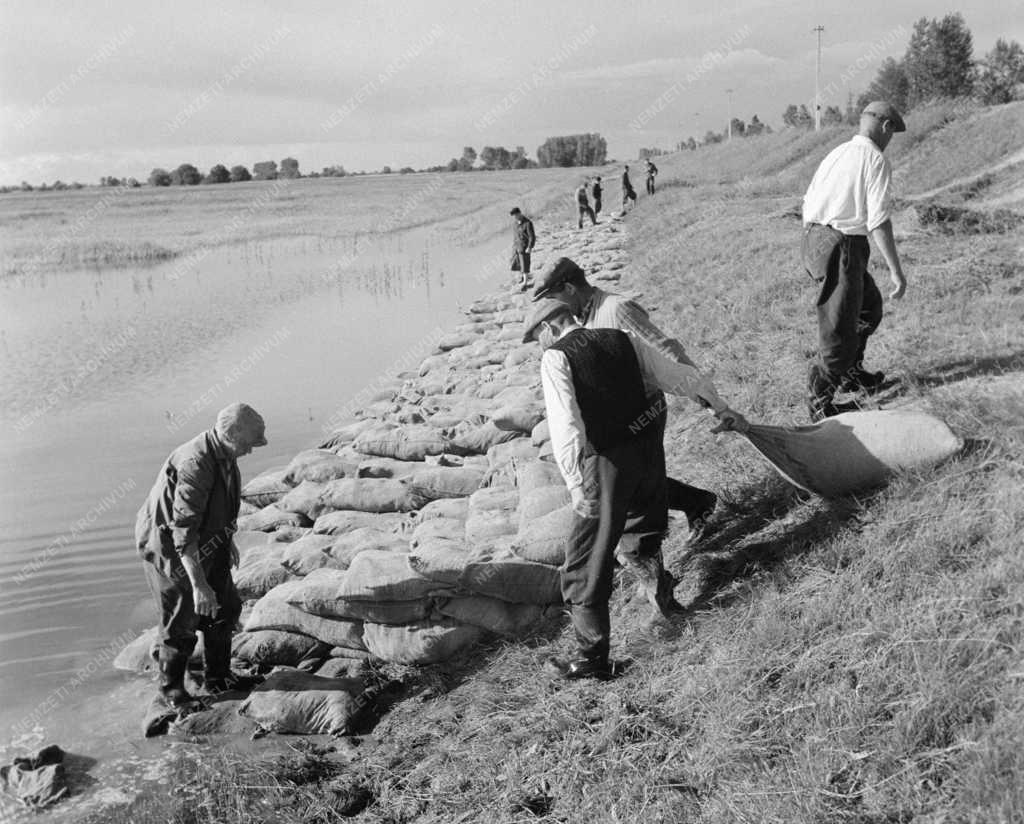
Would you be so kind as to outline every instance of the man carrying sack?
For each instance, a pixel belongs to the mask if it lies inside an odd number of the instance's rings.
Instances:
[[[661,545],[667,526],[666,478],[657,456],[663,453],[660,430],[651,421],[644,384],[645,377],[656,382],[664,390],[689,397],[713,409],[724,430],[746,423],[718,397],[713,385],[694,368],[671,361],[652,348],[615,329],[585,329],[577,323],[568,304],[549,298],[539,301],[524,325],[524,343],[537,338],[542,346],[541,377],[553,452],[572,499],[574,523],[561,574],[563,599],[569,607],[579,649],[577,658],[567,662],[555,659],[550,662],[561,678],[611,678],[618,669],[609,659],[610,635],[609,605],[616,547],[632,568],[642,569],[657,582],[652,600],[658,612],[666,617],[683,610],[672,595],[673,580],[662,564]]]
[[[856,407],[833,403],[837,390],[874,391],[884,382],[883,372],[866,372],[863,363],[867,341],[882,320],[882,297],[867,267],[870,251],[868,235],[875,241],[887,264],[893,285],[889,298],[900,299],[906,291],[906,281],[896,249],[891,222],[892,200],[891,168],[883,153],[894,133],[906,131],[899,112],[889,103],[875,100],[862,111],[858,134],[829,153],[819,166],[804,197],[802,259],[806,271],[821,287],[817,302],[819,357],[810,370],[808,381],[808,410],[813,422]]]
[[[196,631],[204,633],[205,689],[212,694],[230,689],[251,689],[254,680],[231,672],[232,633],[243,607],[231,576],[231,567],[238,565],[238,553],[232,539],[240,503],[240,481],[237,459],[266,444],[264,420],[247,404],[235,403],[220,411],[215,426],[174,450],[164,463],[136,521],[136,546],[145,563],[142,567],[158,608],[159,701],[171,711],[188,711],[199,707],[197,700],[186,690],[184,679],[188,663],[197,641]]]

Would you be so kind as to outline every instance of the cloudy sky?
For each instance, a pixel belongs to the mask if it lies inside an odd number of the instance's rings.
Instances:
[[[0,183],[76,180],[94,183],[102,175],[146,177],[154,166],[245,164],[294,155],[304,172],[339,163],[352,170],[442,164],[467,145],[524,146],[531,158],[547,136],[597,130],[608,139],[610,157],[632,158],[640,146],[672,147],[685,137],[723,128],[729,113],[778,125],[786,103],[813,102],[816,41],[812,28],[823,24],[822,80],[827,102],[845,105],[848,92],[860,93],[885,57],[903,54],[915,19],[960,10],[973,34],[976,57],[989,50],[999,35],[1024,42],[1024,8],[1019,0],[923,0],[799,1],[595,0],[576,4],[558,0],[390,0],[296,0],[255,3],[238,0],[109,0],[87,4],[46,0],[0,0]]]

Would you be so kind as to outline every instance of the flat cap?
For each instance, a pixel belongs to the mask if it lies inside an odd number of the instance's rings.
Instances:
[[[258,436],[253,446],[262,446],[267,444],[264,432],[265,426],[264,419],[250,405],[243,403],[233,403],[218,412],[216,427],[219,433],[227,433],[234,429],[241,429]]]
[[[562,312],[572,313],[570,307],[564,302],[554,298],[544,298],[538,301],[524,323],[523,343],[529,343],[533,338],[537,328],[544,321],[549,319]]]
[[[585,272],[581,267],[568,257],[560,257],[544,268],[537,278],[532,300],[536,302],[574,276],[585,277]]]
[[[863,109],[862,114],[868,114],[882,120],[889,120],[892,125],[893,132],[902,132],[906,131],[906,127],[901,115],[896,107],[886,101],[877,100],[870,103]]]

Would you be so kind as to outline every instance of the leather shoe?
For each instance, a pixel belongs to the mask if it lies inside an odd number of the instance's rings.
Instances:
[[[552,657],[548,659],[547,665],[554,673],[558,677],[564,680],[571,680],[592,679],[605,681],[616,677],[622,673],[625,667],[623,662],[611,661],[604,659],[579,659],[572,661]]]
[[[843,381],[840,388],[845,391],[855,392],[859,391],[872,392],[880,388],[885,379],[884,373],[880,371],[876,372],[870,372],[859,366],[849,372]]]

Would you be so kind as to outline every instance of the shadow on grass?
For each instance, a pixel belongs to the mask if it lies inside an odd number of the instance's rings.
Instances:
[[[914,382],[923,387],[935,387],[979,376],[1017,371],[1024,371],[1024,351],[1019,351],[1008,355],[978,358],[963,358],[933,367],[929,372],[911,377]]]

